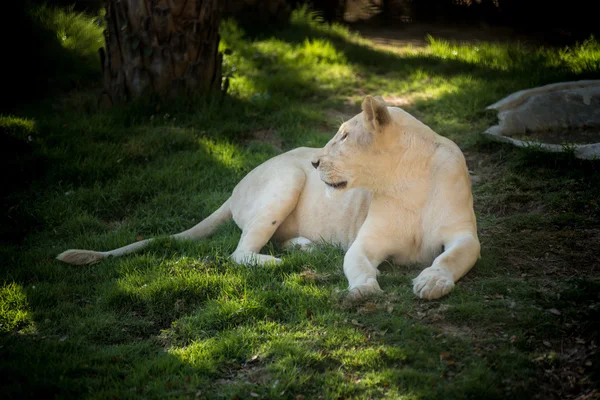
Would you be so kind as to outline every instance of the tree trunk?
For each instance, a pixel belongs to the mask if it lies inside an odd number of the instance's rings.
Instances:
[[[101,50],[101,60],[103,65],[105,101],[111,104],[145,95],[156,94],[162,97],[171,97],[183,94],[204,94],[220,90],[222,54],[217,51],[220,39],[218,31],[221,13],[220,0],[106,0],[106,16],[107,28],[105,32],[106,51]]]

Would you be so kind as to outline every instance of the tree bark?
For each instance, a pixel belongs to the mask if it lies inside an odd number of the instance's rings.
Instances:
[[[220,90],[222,55],[218,51],[220,37],[218,32],[221,13],[221,0],[106,0],[106,22],[105,39],[106,51],[101,51],[104,77],[104,98],[109,104],[153,94],[163,97],[172,97],[184,94],[204,94]]]

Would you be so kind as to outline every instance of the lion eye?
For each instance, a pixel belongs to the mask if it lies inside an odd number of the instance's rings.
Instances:
[[[340,140],[342,140],[342,141],[346,139],[348,135],[348,132],[344,132],[342,135]]]

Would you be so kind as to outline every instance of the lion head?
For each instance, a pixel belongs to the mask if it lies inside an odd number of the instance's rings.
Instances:
[[[340,190],[360,187],[370,188],[380,172],[382,162],[389,152],[386,135],[394,123],[386,105],[371,96],[367,96],[362,103],[362,112],[341,125],[337,133],[316,156],[312,161],[312,165],[319,172],[321,180],[332,189]]]

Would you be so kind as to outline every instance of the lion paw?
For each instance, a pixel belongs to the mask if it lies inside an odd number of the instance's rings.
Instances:
[[[349,290],[348,297],[352,299],[359,299],[365,296],[372,294],[377,293],[382,291],[376,279],[369,278],[366,283],[352,287]]]
[[[449,293],[455,286],[452,274],[447,271],[442,269],[429,267],[423,270],[413,281],[413,292],[418,296],[423,299],[431,300],[439,298]]]

